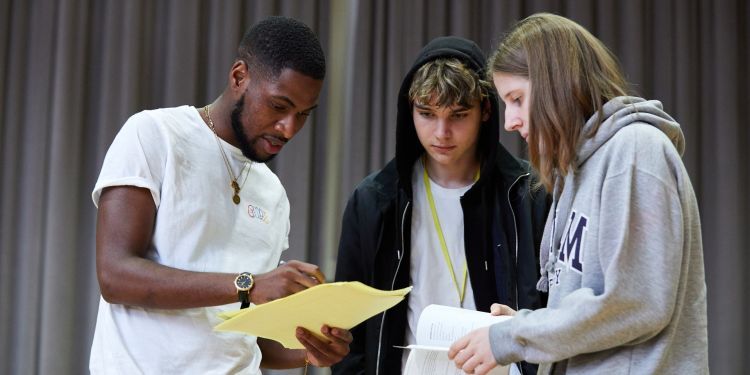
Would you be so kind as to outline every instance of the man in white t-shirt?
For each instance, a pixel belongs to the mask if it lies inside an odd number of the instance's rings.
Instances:
[[[307,366],[329,366],[347,355],[352,337],[348,330],[321,326],[322,339],[299,327],[296,335],[306,350],[289,350],[272,341],[236,333],[220,333],[211,331],[219,322],[218,313],[281,298],[325,281],[317,266],[295,260],[278,267],[281,252],[288,247],[289,203],[281,182],[265,164],[301,129],[317,102],[325,73],[325,59],[317,37],[307,26],[290,18],[272,17],[255,24],[242,39],[223,94],[212,103],[200,108],[187,106],[146,111],[133,115],[119,132],[108,151],[92,196],[98,208],[96,252],[97,274],[102,293],[90,361],[91,373],[122,374],[260,374],[260,368],[287,368]]]
[[[406,301],[352,329],[354,339],[350,354],[332,369],[334,374],[400,374],[407,355],[400,347],[415,343],[415,334],[420,314],[430,303],[486,311],[496,302],[511,306],[542,307],[543,297],[535,288],[538,277],[538,248],[548,208],[545,192],[529,188],[533,185],[528,163],[513,156],[498,142],[500,112],[497,99],[485,77],[485,58],[476,43],[459,37],[438,37],[426,45],[403,80],[398,97],[395,158],[381,170],[369,176],[357,186],[348,203],[343,218],[335,280],[356,280],[381,289],[396,289],[414,285]],[[523,364],[524,373],[534,372],[533,366]]]

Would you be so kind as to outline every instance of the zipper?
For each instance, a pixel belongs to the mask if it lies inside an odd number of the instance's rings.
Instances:
[[[512,214],[513,218],[514,225],[515,243],[515,262],[516,276],[518,276],[518,237],[517,222],[515,213],[510,198],[510,193],[514,185],[522,178],[526,177],[530,175],[530,173],[526,173],[517,177],[517,178],[510,186],[507,192],[507,196],[508,204]],[[515,308],[517,312],[519,309],[519,305],[518,280],[516,280],[515,285]],[[520,362],[514,364],[522,375],[525,373],[522,366]]]
[[[526,177],[530,175],[530,173],[526,173],[517,177],[517,178],[510,186],[507,192],[507,197],[508,203],[513,217],[515,240],[515,269],[518,270],[518,238],[517,221],[516,217],[510,198],[510,193],[514,185],[522,178]],[[518,280],[516,280],[515,285],[516,292],[515,299],[515,308],[517,312],[519,308],[518,295],[519,297],[518,288]]]
[[[391,290],[394,290],[395,286],[395,282],[397,277],[404,254],[404,228],[406,212],[408,211],[411,202],[407,200],[407,203],[402,214],[401,227],[401,249],[397,251],[397,257],[398,261],[396,271],[395,271],[391,285]],[[380,329],[379,333],[377,354],[376,361],[376,375],[379,375],[382,342],[383,328],[387,310],[382,313]]]

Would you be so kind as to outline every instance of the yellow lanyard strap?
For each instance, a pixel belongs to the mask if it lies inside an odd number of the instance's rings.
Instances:
[[[456,290],[459,298],[460,305],[462,308],[466,289],[468,275],[467,262],[464,260],[463,271],[463,285],[460,287],[456,278],[451,259],[439,220],[430,185],[430,181],[427,170],[426,164],[423,160],[423,178],[427,197],[430,207],[434,225],[437,232],[445,262],[448,268]],[[475,177],[475,182],[479,177],[479,171]]]

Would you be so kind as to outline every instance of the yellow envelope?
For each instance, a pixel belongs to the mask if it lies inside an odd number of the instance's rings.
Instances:
[[[213,330],[240,332],[277,341],[288,349],[300,349],[304,348],[295,335],[296,328],[302,326],[323,339],[320,329],[325,324],[334,327],[349,329],[375,315],[388,309],[404,299],[405,295],[411,291],[412,287],[391,291],[385,291],[373,288],[359,282],[337,282],[318,285],[287,297],[237,311],[220,314],[225,321],[217,325]]]

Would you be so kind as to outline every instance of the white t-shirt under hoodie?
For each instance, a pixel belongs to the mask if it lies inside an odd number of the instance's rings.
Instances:
[[[215,137],[193,106],[143,111],[132,116],[121,129],[108,151],[92,196],[96,206],[103,188],[126,185],[144,188],[151,192],[157,211],[152,242],[147,254],[148,259],[167,266],[190,271],[237,273],[241,272],[262,273],[272,270],[278,263],[282,251],[288,247],[289,221],[289,203],[285,191],[276,175],[264,163],[254,163],[243,156],[240,150],[224,141],[220,143],[241,186],[239,206],[233,203],[229,175]],[[239,303],[213,307],[185,309],[152,309],[108,303],[101,298],[90,360],[90,371],[97,374],[157,374],[161,373],[202,374],[259,374],[261,354],[254,337],[242,334],[213,332],[213,327],[220,322],[218,312],[239,309]]]
[[[461,307],[459,296],[444,257],[426,193],[423,175],[424,168],[421,160],[417,160],[413,168],[412,179],[413,203],[411,225],[410,277],[413,288],[408,297],[406,345],[416,344],[416,332],[418,320],[424,308],[431,304]],[[465,260],[464,221],[460,199],[474,184],[458,188],[448,188],[442,187],[430,179],[430,186],[441,227],[459,287],[463,286],[463,279]],[[463,303],[463,308],[472,310],[476,309],[470,278],[467,275],[467,283]],[[402,366],[409,352],[405,351]]]

